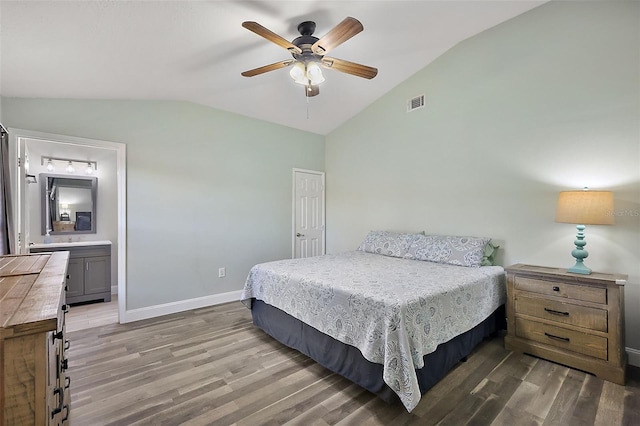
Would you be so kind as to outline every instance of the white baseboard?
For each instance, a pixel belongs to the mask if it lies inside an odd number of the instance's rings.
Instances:
[[[640,350],[632,348],[626,347],[626,351],[628,355],[628,364],[638,367],[640,367]]]
[[[129,310],[125,311],[124,318],[120,318],[120,323],[125,323],[142,320],[185,311],[193,309],[196,309],[229,302],[239,301],[243,290],[229,292],[196,298],[153,306]]]

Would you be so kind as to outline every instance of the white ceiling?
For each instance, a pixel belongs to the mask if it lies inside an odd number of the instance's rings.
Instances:
[[[461,41],[546,2],[521,0],[497,1],[476,0],[408,1],[48,1],[4,1],[0,1],[0,95],[10,97],[111,99],[184,100],[320,134],[328,133]],[[302,86],[295,84],[285,68],[249,78],[239,75],[243,71],[290,58],[287,51],[241,27],[243,20],[255,21],[290,41],[298,36],[297,25],[306,19],[317,23],[316,37],[321,37],[347,16],[353,16],[363,23],[365,30],[330,52],[330,56],[379,68],[378,77],[368,80],[330,70],[324,70],[326,81],[320,86],[321,94],[306,101]]]

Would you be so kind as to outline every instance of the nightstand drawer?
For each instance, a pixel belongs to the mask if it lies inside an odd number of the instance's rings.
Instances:
[[[567,283],[534,279],[519,276],[515,276],[515,288],[519,290],[537,293],[547,295],[551,295],[565,298],[597,303],[603,304],[607,303],[607,288],[592,287]]]
[[[537,322],[524,320],[516,317],[515,322],[515,336],[527,339],[571,351],[601,359],[607,360],[608,355],[607,351],[608,343],[607,338],[602,337]]]
[[[569,324],[587,329],[607,332],[608,328],[608,318],[606,310],[584,306],[577,305],[554,300],[545,299],[517,293],[515,299],[515,309],[516,315],[522,314],[544,319],[564,324]]]

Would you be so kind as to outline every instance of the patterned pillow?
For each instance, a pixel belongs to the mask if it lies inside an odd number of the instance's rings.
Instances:
[[[480,267],[482,263],[485,247],[491,238],[466,237],[458,236],[442,236],[427,235],[423,236],[416,236],[404,257],[408,259],[412,259],[470,267]]]
[[[401,258],[406,255],[407,251],[415,238],[421,235],[418,234],[397,233],[386,231],[371,231],[360,245],[357,250],[377,254]]]

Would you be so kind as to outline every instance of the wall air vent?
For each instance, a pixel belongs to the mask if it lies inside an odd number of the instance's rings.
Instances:
[[[407,103],[407,112],[409,112],[417,109],[422,108],[425,106],[425,95],[423,94],[418,96],[417,96],[408,100]]]

